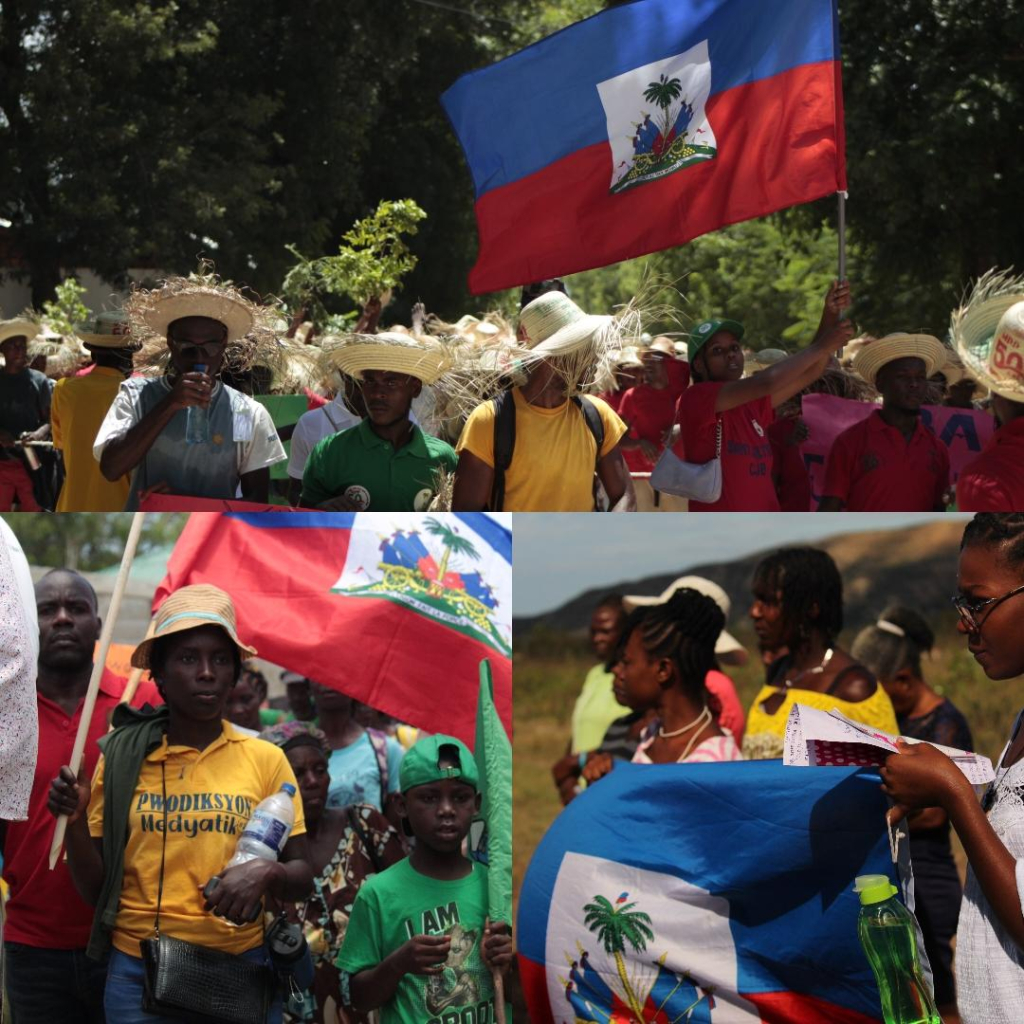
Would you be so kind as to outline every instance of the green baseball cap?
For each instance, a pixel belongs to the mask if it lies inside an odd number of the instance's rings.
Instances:
[[[703,347],[710,338],[720,331],[725,330],[735,335],[737,339],[742,339],[745,330],[742,325],[736,321],[729,319],[708,319],[696,325],[690,332],[687,345],[687,353],[688,361],[692,363],[696,355]]]
[[[405,754],[401,763],[399,779],[401,793],[418,786],[447,779],[457,779],[470,785],[475,789],[479,788],[478,774],[475,759],[465,744],[451,736],[437,734],[418,740]],[[441,753],[453,753],[457,758],[458,766],[440,768]]]

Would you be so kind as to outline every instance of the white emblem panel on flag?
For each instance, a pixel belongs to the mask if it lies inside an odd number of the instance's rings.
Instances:
[[[625,188],[664,176],[691,164],[712,159],[717,151],[717,143],[704,109],[711,89],[711,67],[707,41],[703,40],[683,53],[645,65],[598,83],[597,87],[604,110],[612,157],[611,191],[618,192]]]
[[[753,1004],[738,994],[737,952],[729,923],[729,901],[672,875],[639,868],[593,856],[570,852],[564,856],[553,888],[546,938],[548,994],[556,1023],[571,1024],[580,1018],[573,1007],[594,1013],[593,1020],[607,1020],[613,997],[626,1007],[639,1006],[649,1013],[659,1009],[669,1019],[680,1019],[711,1020],[716,1024],[756,1024],[761,1018]]]

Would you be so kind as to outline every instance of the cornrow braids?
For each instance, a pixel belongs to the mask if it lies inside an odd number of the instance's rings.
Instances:
[[[753,585],[754,592],[774,595],[780,593],[783,620],[793,636],[806,636],[806,625],[820,628],[829,644],[834,641],[843,628],[843,597],[841,576],[832,558],[824,551],[809,547],[791,547],[778,550],[761,561],[754,572]],[[812,618],[812,609],[817,604],[818,615]]]
[[[1014,568],[1024,567],[1024,512],[1012,512],[1010,513],[979,513],[966,525],[960,546],[961,550],[969,546],[999,547],[1001,555],[1008,565]]]
[[[714,600],[695,590],[683,588],[676,591],[666,603],[646,607],[639,617],[635,611],[628,621],[624,637],[635,629],[639,629],[642,646],[649,656],[656,659],[667,658],[676,665],[681,687],[687,695],[701,703],[707,702],[708,697],[705,687],[705,679],[714,664],[714,647],[725,624],[724,614]]]

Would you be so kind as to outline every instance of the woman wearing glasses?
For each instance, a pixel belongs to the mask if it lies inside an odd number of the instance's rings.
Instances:
[[[968,872],[958,928],[956,967],[958,1003],[963,1024],[1009,1024],[1020,1021],[1024,999],[1024,734],[1019,713],[997,768],[996,777],[980,805],[968,781],[949,759],[929,744],[906,745],[882,767],[883,789],[897,804],[889,814],[894,822],[916,808],[942,807],[960,838],[968,859]],[[978,514],[965,529],[958,570],[958,592],[953,601],[960,616],[959,631],[967,637],[969,649],[990,680],[1013,679],[1024,672],[1024,513]]]

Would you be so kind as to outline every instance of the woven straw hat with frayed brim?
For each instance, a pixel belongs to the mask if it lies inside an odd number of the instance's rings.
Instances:
[[[520,324],[526,335],[528,348],[535,354],[554,357],[568,355],[583,349],[589,344],[596,333],[610,326],[614,320],[612,316],[587,314],[567,296],[560,292],[547,292],[523,307],[520,314]]]
[[[39,324],[23,319],[12,319],[0,321],[0,345],[11,338],[18,337],[24,337],[28,340],[34,339],[40,330]]]
[[[874,385],[878,373],[884,365],[897,359],[914,357],[923,360],[926,366],[926,376],[930,377],[944,366],[950,351],[936,337],[925,334],[894,333],[865,344],[857,353],[853,360],[853,369],[867,382]]]
[[[230,596],[218,587],[206,584],[199,584],[179,588],[166,598],[156,614],[153,637],[145,640],[136,647],[132,655],[131,664],[137,668],[149,668],[151,650],[155,641],[172,634],[210,625],[218,626],[224,630],[237,647],[242,660],[256,655],[256,650],[240,641],[237,634],[235,609]]]
[[[446,353],[438,344],[428,341],[419,342],[411,336],[395,332],[384,332],[374,335],[354,335],[324,346],[324,352],[334,366],[344,374],[361,381],[363,371],[383,371],[408,374],[429,386],[437,381],[449,366],[450,362]]]
[[[995,393],[1014,402],[1024,403],[1024,290],[1016,290],[967,305],[954,313],[951,334],[967,373]]]
[[[193,288],[185,289],[162,296],[158,294],[153,296],[152,304],[144,314],[145,323],[155,334],[166,339],[168,324],[186,317],[205,317],[223,323],[227,329],[227,342],[231,343],[245,337],[254,327],[254,317],[248,303],[235,298],[213,287],[197,285]]]
[[[623,606],[628,613],[638,607],[646,607],[660,605],[668,602],[677,590],[686,589],[694,590],[714,600],[721,610],[727,622],[730,614],[731,602],[725,591],[715,583],[705,578],[690,575],[678,578],[658,596],[624,595]],[[715,646],[715,654],[741,664],[746,660],[747,653],[744,646],[723,627]]]
[[[138,348],[142,344],[130,336],[128,324],[123,313],[116,311],[99,313],[92,320],[77,326],[75,336],[85,345],[101,348]]]

